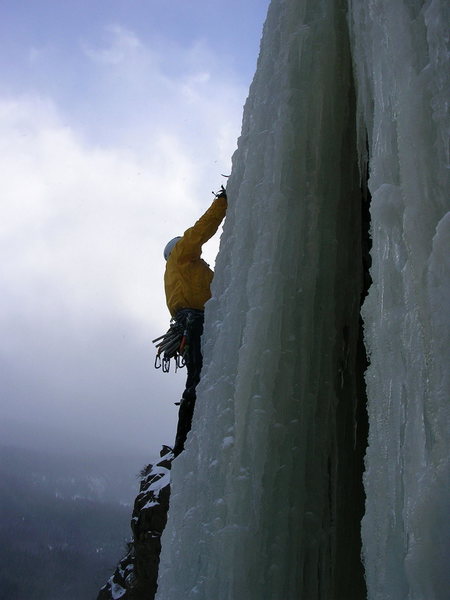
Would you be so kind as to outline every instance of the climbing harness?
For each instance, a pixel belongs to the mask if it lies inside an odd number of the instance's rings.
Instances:
[[[170,362],[173,357],[175,363],[175,372],[179,368],[183,368],[186,364],[186,360],[188,356],[192,325],[198,317],[203,315],[203,311],[192,309],[181,309],[171,321],[169,329],[166,333],[152,341],[155,345],[157,349],[154,366],[157,369],[161,368],[164,373],[170,372]]]

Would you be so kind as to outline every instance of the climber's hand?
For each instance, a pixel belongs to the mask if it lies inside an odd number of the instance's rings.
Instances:
[[[226,199],[227,198],[227,194],[225,189],[222,185],[220,190],[216,193],[215,194],[216,198],[222,198],[222,197]]]

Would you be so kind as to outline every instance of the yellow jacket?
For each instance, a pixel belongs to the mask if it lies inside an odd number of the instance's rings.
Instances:
[[[213,272],[205,261],[200,258],[202,245],[210,239],[216,232],[225,215],[227,207],[227,201],[225,197],[220,197],[215,199],[210,207],[194,226],[188,229],[174,247],[167,260],[164,281],[167,305],[173,317],[179,310],[184,308],[203,309],[206,302],[211,296],[210,285],[213,278]]]

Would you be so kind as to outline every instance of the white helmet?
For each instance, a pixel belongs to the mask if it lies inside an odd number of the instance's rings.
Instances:
[[[181,238],[180,236],[174,238],[168,242],[164,249],[164,257],[167,262],[168,257],[177,243]]]

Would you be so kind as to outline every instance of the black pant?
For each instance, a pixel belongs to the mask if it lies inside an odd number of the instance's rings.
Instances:
[[[197,384],[199,383],[202,366],[201,339],[203,331],[203,324],[204,318],[203,311],[190,309],[184,309],[176,314],[176,320],[182,323],[187,333],[187,350],[185,356],[187,371],[187,378],[179,409],[178,422],[174,451],[175,457],[182,452],[187,435],[191,428],[192,421],[195,405]]]

